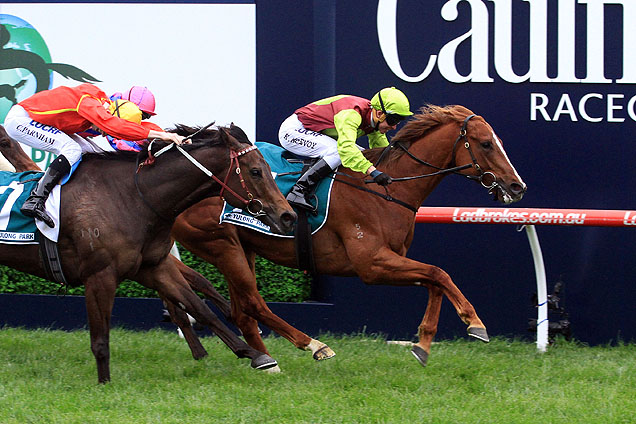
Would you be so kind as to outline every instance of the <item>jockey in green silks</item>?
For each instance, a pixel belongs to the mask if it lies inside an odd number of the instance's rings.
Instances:
[[[391,183],[391,177],[375,168],[372,163],[365,158],[355,140],[363,136],[368,136],[370,148],[388,146],[386,134],[389,130],[394,130],[399,122],[412,114],[407,97],[399,90],[394,87],[382,89],[369,100],[351,95],[338,95],[314,102],[298,109],[282,123],[279,132],[279,140],[282,147],[300,156],[320,158],[312,167],[303,174],[286,198],[291,205],[310,210],[314,209],[309,200],[319,181],[333,172],[341,164],[349,169],[371,176],[377,184],[385,186]]]

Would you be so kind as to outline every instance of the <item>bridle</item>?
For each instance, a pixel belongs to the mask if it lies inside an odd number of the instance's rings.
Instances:
[[[478,163],[467,137],[467,126],[470,119],[477,115],[473,114],[467,116],[463,122],[459,135],[454,143],[452,153],[452,160],[451,164],[455,163],[455,154],[458,143],[463,139],[464,141],[464,146],[468,151],[471,157],[472,163],[472,167],[480,173],[476,176],[463,174],[459,172],[455,172],[456,174],[464,176],[467,178],[478,181],[482,186],[489,190],[489,195],[496,188],[499,186],[496,175],[490,171],[483,171],[483,170]],[[487,184],[484,180],[484,176],[490,175],[492,179],[492,184]]]
[[[227,173],[223,181],[216,176],[208,169],[198,161],[179,145],[172,143],[164,147],[154,154],[152,154],[152,146],[154,140],[148,145],[148,151],[149,157],[142,163],[138,165],[134,180],[137,191],[142,200],[156,215],[165,220],[170,220],[162,215],[146,200],[138,186],[138,178],[139,172],[144,165],[152,164],[157,157],[173,148],[175,148],[201,171],[216,182],[221,186],[220,197],[224,199],[223,194],[225,190],[230,193],[240,201],[245,206],[242,208],[255,217],[257,217],[265,215],[263,204],[260,200],[255,198],[248,188],[242,175],[238,158],[252,151],[257,150],[257,145],[252,145],[239,151],[230,148],[230,165]],[[242,187],[246,193],[246,199],[238,194],[228,186],[228,182],[233,169],[238,177]]]
[[[397,147],[401,148],[410,158],[421,164],[437,170],[437,171],[427,174],[409,177],[392,178],[392,182],[405,181],[452,173],[463,176],[469,179],[477,181],[491,194],[500,186],[494,173],[490,171],[484,171],[478,163],[467,136],[467,127],[469,120],[477,115],[471,114],[464,119],[459,134],[454,143],[452,153],[452,160],[449,168],[443,168],[439,167],[419,158],[409,151],[402,143],[393,141],[383,150],[374,167],[379,164],[392,148]],[[399,204],[417,213],[417,209],[400,200],[395,198],[390,195],[386,186],[384,187],[386,194],[364,188],[341,179],[336,180],[361,190],[367,192],[377,195],[385,199]],[[471,157],[471,163],[458,166],[455,163],[455,155],[459,142],[462,140]],[[459,172],[468,168],[475,168],[479,173],[479,175],[469,175]],[[491,176],[493,182],[489,184],[483,180],[485,176]],[[365,183],[373,183],[373,180],[364,180]],[[338,173],[340,175],[350,177],[350,175]]]
[[[467,136],[467,127],[469,120],[477,115],[471,114],[464,119],[458,136],[453,144],[452,155],[452,160],[449,168],[442,168],[425,161],[412,154],[402,143],[392,143],[384,149],[377,162],[379,164],[387,152],[394,146],[401,148],[407,155],[417,162],[427,166],[438,170],[432,173],[411,177],[393,178],[392,181],[405,181],[450,173],[460,175],[472,180],[478,181],[482,186],[488,189],[490,193],[499,186],[496,175],[490,171],[484,171],[478,163]],[[463,145],[468,151],[470,155],[472,163],[456,166],[455,161],[457,147],[462,140],[464,141]],[[469,175],[459,172],[468,168],[473,168],[478,171],[479,175]],[[485,176],[490,176],[494,181],[490,184],[484,181]]]

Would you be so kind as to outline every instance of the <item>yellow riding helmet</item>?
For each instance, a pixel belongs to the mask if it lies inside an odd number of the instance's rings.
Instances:
[[[137,105],[127,100],[118,99],[111,102],[109,106],[109,111],[112,115],[131,122],[135,123],[140,124],[142,120],[142,112]]]
[[[411,111],[408,99],[404,93],[395,87],[388,87],[390,88],[385,88],[376,93],[371,100],[371,106],[375,109],[383,112],[388,115],[397,115],[404,117],[414,115]]]

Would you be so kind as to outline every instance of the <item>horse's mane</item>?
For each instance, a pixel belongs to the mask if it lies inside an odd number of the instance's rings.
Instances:
[[[439,106],[430,104],[427,104],[420,108],[418,112],[411,117],[392,139],[392,143],[399,142],[407,148],[413,143],[421,138],[429,132],[437,128],[442,125],[452,122],[456,122],[460,123],[473,112],[465,107],[460,105]],[[384,148],[376,148],[364,151],[365,157],[374,163],[378,159]],[[404,150],[400,149],[393,149],[383,162],[396,160],[404,154]]]
[[[232,123],[228,127],[208,128],[195,135],[192,140],[193,144],[195,144],[200,141],[204,141],[205,143],[216,142],[220,142],[220,130],[225,130],[233,137],[242,144],[252,144],[245,132],[238,126]],[[198,132],[203,127],[193,127],[182,124],[176,124],[174,129],[167,130],[185,136],[189,136]]]
[[[184,144],[180,147],[187,151],[196,149],[203,146],[208,146],[223,143],[220,130],[225,130],[238,141],[242,144],[252,144],[248,137],[242,129],[232,123],[229,127],[208,128],[197,133],[201,128],[200,126],[194,127],[181,124],[176,124],[174,128],[166,130],[185,136],[187,136],[198,133],[192,138],[192,144]],[[138,160],[143,162],[148,156],[148,146],[144,146],[142,150],[138,152],[132,151],[121,151],[94,153],[88,153],[83,156],[83,160],[90,160],[94,158],[113,160],[128,161],[133,162]],[[155,151],[167,145],[169,142],[158,141],[156,146],[152,148]]]

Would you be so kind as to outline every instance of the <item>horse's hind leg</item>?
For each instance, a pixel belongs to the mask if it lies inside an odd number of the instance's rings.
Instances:
[[[178,326],[182,333],[191,351],[193,358],[198,360],[208,356],[207,352],[201,343],[199,338],[194,331],[187,315],[182,309],[178,308],[171,302],[164,299],[166,307],[174,324]]]
[[[110,374],[109,361],[110,357],[109,348],[109,338],[110,322],[114,301],[117,282],[114,276],[105,274],[110,274],[108,269],[90,277],[84,282],[85,288],[85,298],[88,320],[91,344],[91,348],[97,364],[98,382],[103,383],[110,381]]]
[[[172,256],[171,259],[175,264],[192,289],[202,293],[207,298],[217,307],[227,320],[232,320],[230,302],[216,290],[212,284],[204,277],[199,273],[192,269],[176,258]]]
[[[136,277],[138,281],[147,287],[157,290],[162,298],[166,299],[187,312],[203,325],[210,326],[220,339],[240,358],[246,357],[250,358],[252,367],[258,369],[265,369],[277,366],[277,362],[267,355],[254,349],[238,338],[235,333],[225,326],[218,318],[201,300],[190,288],[181,273],[170,259],[165,259],[153,268],[141,270]]]

